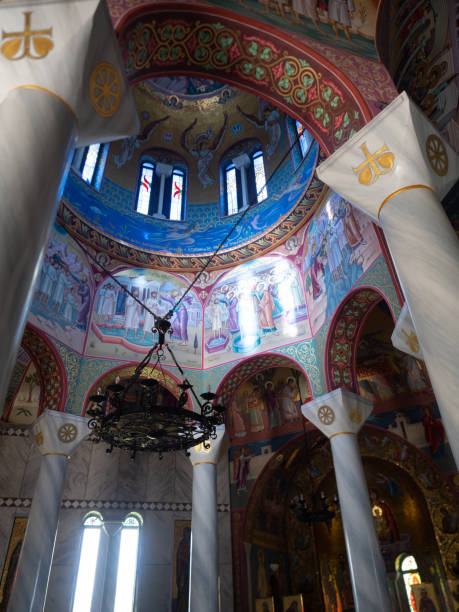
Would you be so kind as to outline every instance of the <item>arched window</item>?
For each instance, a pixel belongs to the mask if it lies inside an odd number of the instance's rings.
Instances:
[[[412,590],[412,585],[421,584],[421,578],[415,558],[411,555],[403,554],[398,557],[396,564],[399,575],[401,574],[410,612],[417,612],[416,604]]]
[[[95,511],[85,517],[83,524],[83,533],[79,564],[72,612],[88,612],[94,609],[99,609],[102,604],[115,612],[130,612],[134,611],[139,542],[140,528],[143,524],[142,517],[136,513],[131,513],[121,520],[104,522],[103,516]],[[106,578],[116,576],[116,582]]]
[[[108,143],[103,144],[98,143],[76,149],[72,163],[72,166],[77,173],[79,173],[83,180],[97,189],[100,189],[106,162],[108,151]]]
[[[129,514],[122,524],[116,585],[114,612],[128,612],[133,610],[134,602],[138,555],[139,533],[141,525],[141,516],[134,514]]]
[[[300,122],[296,120],[295,122],[296,130],[297,134],[299,138],[299,145],[303,159],[306,156],[313,141],[313,139],[311,135]]]
[[[103,520],[102,516],[98,513],[92,513],[85,518],[83,525],[83,534],[78,572],[72,612],[86,612],[91,609],[97,565]]]
[[[225,161],[222,167],[223,181],[223,215],[232,215],[250,206],[261,202],[268,197],[268,191],[267,189],[263,153],[260,147],[253,149],[250,153],[244,153]]]
[[[292,145],[291,154],[294,170],[298,169],[302,162],[308,155],[314,142],[312,135],[307,130],[303,124],[289,116],[286,117],[287,130],[290,146]]]
[[[136,212],[164,219],[179,221],[184,220],[185,213],[186,172],[184,167],[157,162],[148,158],[141,163],[136,201]]]

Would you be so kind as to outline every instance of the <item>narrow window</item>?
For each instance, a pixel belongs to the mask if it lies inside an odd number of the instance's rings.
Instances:
[[[91,609],[99,548],[101,532],[103,522],[101,515],[90,515],[85,520],[83,524],[83,536],[80,557],[75,594],[72,612],[87,612]]]
[[[412,590],[413,585],[421,583],[421,579],[416,561],[414,557],[411,555],[405,557],[402,562],[400,567],[402,574],[409,605],[410,607],[410,612],[417,612],[416,604]]]
[[[260,203],[268,197],[265,174],[263,155],[262,151],[257,151],[252,155],[253,162],[257,202]]]
[[[230,215],[237,213],[239,208],[238,203],[238,194],[236,173],[236,169],[234,165],[229,165],[226,169],[225,173],[226,181],[226,190],[227,210],[227,214]]]
[[[83,166],[81,175],[83,179],[88,183],[92,184],[101,148],[101,144],[93,144],[88,147]]]
[[[154,171],[154,165],[150,162],[144,162],[141,167],[140,182],[138,192],[136,211],[145,215],[149,214],[150,208],[150,201],[152,190]]]
[[[137,565],[139,534],[141,523],[138,516],[130,515],[124,520],[121,532],[115,599],[114,612],[132,612],[134,604],[135,589]]]
[[[301,152],[303,159],[307,155],[312,141],[312,137],[302,124],[297,120],[295,121],[296,129],[297,133],[299,137],[299,144]]]
[[[184,178],[184,173],[180,170],[174,169],[172,176],[172,180],[170,202],[170,212],[169,216],[170,220],[181,220],[183,217],[183,200]]]

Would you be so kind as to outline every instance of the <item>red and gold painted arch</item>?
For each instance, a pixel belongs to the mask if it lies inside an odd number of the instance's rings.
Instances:
[[[351,81],[330,62],[318,53],[279,29],[219,8],[200,6],[197,10],[191,4],[157,3],[136,8],[127,13],[118,25],[117,30],[128,76],[132,83],[156,76],[175,74],[201,76],[233,85],[262,97],[304,123],[319,142],[326,153],[330,154],[363,126],[372,116],[367,104]]]

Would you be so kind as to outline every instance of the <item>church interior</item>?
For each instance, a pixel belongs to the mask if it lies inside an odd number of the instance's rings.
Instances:
[[[350,196],[346,181],[330,185],[318,174],[379,117],[387,117],[401,92],[420,109],[413,127],[415,136],[431,125],[424,154],[438,180],[455,173],[454,155],[459,151],[459,4],[451,0],[149,0],[73,0],[69,2],[1,3],[0,61],[22,79],[22,61],[37,80],[18,83],[10,92],[52,98],[40,80],[55,55],[68,53],[58,38],[63,22],[70,40],[70,6],[91,12],[92,30],[84,44],[101,58],[75,129],[58,164],[54,147],[18,131],[18,149],[46,159],[38,166],[62,183],[57,200],[45,208],[48,186],[14,194],[1,207],[25,200],[16,217],[2,217],[11,234],[18,223],[17,251],[4,250],[2,315],[5,372],[0,437],[0,612],[459,612],[459,505],[457,393],[439,375],[428,327],[416,309],[425,299],[435,307],[459,289],[459,200],[457,185],[438,195],[437,212],[455,250],[455,278],[442,293],[413,268],[412,283],[405,280],[407,261],[393,245],[395,239],[428,251],[427,242],[409,221],[391,222],[390,202],[377,217]],[[130,411],[141,393],[133,384],[148,378],[162,404],[205,414],[199,394],[213,392],[224,416],[198,448],[158,451],[157,441],[130,451],[98,438],[93,428],[102,401],[110,413],[109,389],[128,382]],[[377,154],[370,135],[360,147],[361,166],[348,163],[350,178],[365,192],[400,170],[389,135]],[[117,106],[135,116],[135,129],[97,127],[97,121],[115,125]],[[115,59],[104,58],[106,37],[95,25],[108,13]],[[161,335],[154,314],[169,321],[165,347],[151,353]],[[44,220],[40,229],[21,220],[33,208]],[[52,22],[53,11],[41,14],[41,6],[61,7],[65,16]],[[16,104],[16,124],[34,107]],[[0,114],[5,130],[13,114]],[[77,64],[69,54],[61,66]],[[79,61],[89,66],[90,52]]]

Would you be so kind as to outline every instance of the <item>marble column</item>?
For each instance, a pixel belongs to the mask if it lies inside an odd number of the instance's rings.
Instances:
[[[218,612],[218,542],[217,519],[217,490],[216,467],[225,433],[224,426],[218,426],[217,431],[217,439],[209,441],[209,449],[202,444],[190,450],[190,459],[193,467],[191,559],[190,572],[189,605],[189,612]]]
[[[157,218],[167,219],[163,213],[164,207],[164,201],[165,180],[171,176],[173,170],[173,166],[163,163],[156,163],[155,168],[155,175],[160,177],[160,186],[158,200],[157,204],[157,208],[154,213]]]
[[[456,373],[459,360],[459,319],[456,314],[459,301],[459,241],[441,205],[441,200],[455,184],[459,177],[459,157],[414,103],[403,93],[319,167],[317,173],[320,179],[372,217],[383,229],[406,299],[455,460],[459,467],[459,412],[456,407],[459,394],[459,378]]]
[[[384,564],[380,549],[372,512],[368,490],[356,436],[372,409],[372,402],[358,395],[344,389],[337,389],[302,406],[303,415],[319,428],[330,440],[346,548],[356,612],[392,612],[392,606],[386,580]]]
[[[66,413],[46,410],[34,424],[33,431],[36,443],[42,455],[41,465],[34,493],[27,526],[18,563],[17,572],[8,606],[8,612],[42,612],[44,605],[52,562],[60,509],[68,461],[72,452],[88,434],[87,419]]]
[[[25,324],[34,284],[49,237],[74,147],[124,137],[138,132],[138,119],[123,72],[124,68],[108,10],[102,1],[90,0],[83,3],[70,0],[52,3],[37,0],[32,2],[0,4],[3,43],[0,48],[1,79],[0,84],[0,119],[2,127],[0,135],[0,183],[1,187],[0,220],[0,282],[4,298],[0,304],[0,329],[2,340],[0,351],[0,406],[4,399]],[[104,87],[107,82],[111,83],[109,90]]]
[[[250,165],[250,158],[246,153],[232,159],[232,161],[235,167],[240,171],[242,191],[242,201],[243,205],[241,210],[245,210],[251,204],[249,201],[248,187],[247,176],[247,169]]]

